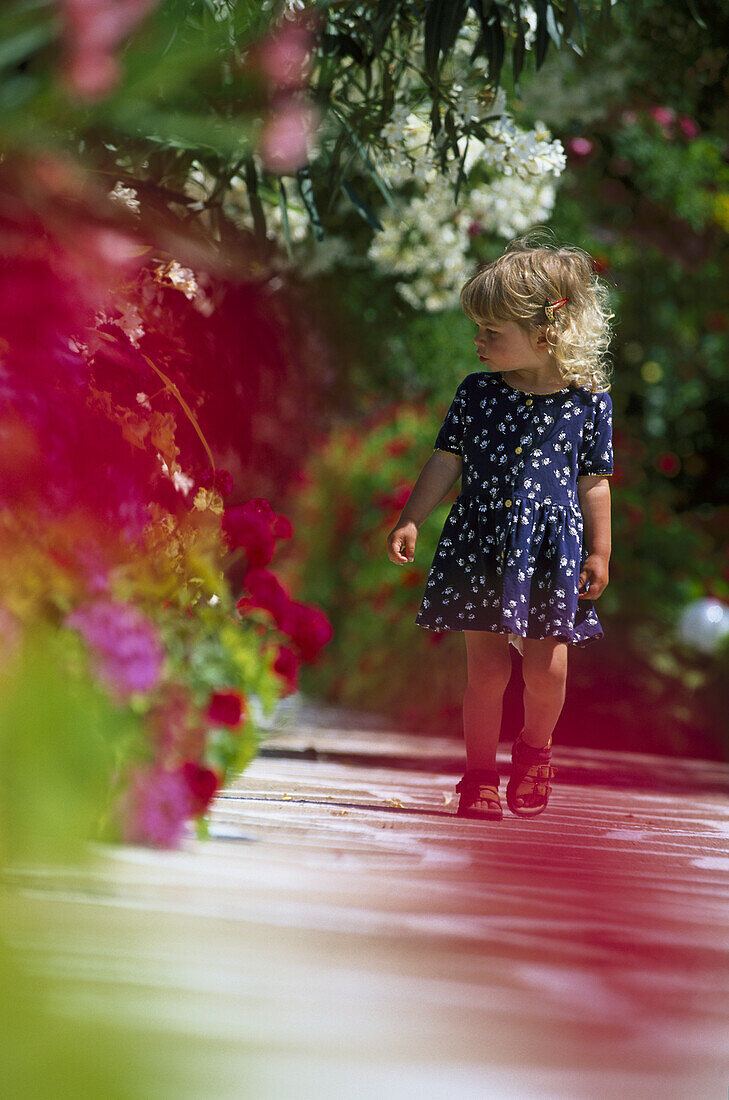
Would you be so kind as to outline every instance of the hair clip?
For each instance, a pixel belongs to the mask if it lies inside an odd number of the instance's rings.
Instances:
[[[544,308],[547,318],[550,323],[554,323],[554,310],[564,305],[564,304],[570,300],[567,297],[551,302],[548,298]]]

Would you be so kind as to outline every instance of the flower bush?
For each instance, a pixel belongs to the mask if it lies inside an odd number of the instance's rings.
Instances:
[[[3,404],[0,416],[0,542],[5,578],[2,601],[6,658],[2,691],[8,696],[39,691],[52,672],[43,661],[44,647],[72,698],[97,700],[87,716],[79,705],[73,738],[88,749],[92,714],[105,711],[110,743],[91,752],[96,815],[86,822],[91,834],[104,839],[169,846],[179,845],[188,822],[197,822],[199,836],[206,835],[206,810],[231,771],[243,769],[256,753],[262,722],[281,696],[295,690],[302,662],[316,661],[332,630],[318,609],[291,599],[270,568],[279,542],[293,538],[292,524],[263,497],[225,506],[236,485],[228,470],[217,467],[197,415],[167,371],[176,376],[174,344],[167,342],[163,371],[143,351],[158,328],[175,328],[149,289],[160,276],[157,258],[142,264],[131,239],[121,233],[89,225],[84,211],[63,228],[42,223],[32,207],[6,200],[0,225],[7,260],[0,276]],[[41,737],[32,712],[15,716],[15,736],[32,741]],[[14,773],[28,761],[15,759],[5,739],[2,771],[23,789],[29,780]],[[212,329],[216,319],[206,297],[203,311]],[[27,170],[42,177],[47,168],[28,161]],[[166,273],[176,279],[184,269],[172,263]],[[242,597],[227,575],[235,568]],[[191,431],[183,442],[178,427],[183,421]],[[106,768],[106,785],[97,781]]]

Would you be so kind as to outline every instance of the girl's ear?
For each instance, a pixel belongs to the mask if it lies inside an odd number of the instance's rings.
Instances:
[[[537,327],[536,340],[537,347],[544,348],[548,347],[546,336],[546,325],[542,324]]]

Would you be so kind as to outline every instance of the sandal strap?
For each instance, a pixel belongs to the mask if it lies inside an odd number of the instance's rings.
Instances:
[[[496,787],[498,792],[500,781],[500,777],[495,770],[485,769],[471,769],[466,771],[463,777],[456,786],[456,791],[463,792],[468,796],[474,793],[477,793],[480,787]]]
[[[515,788],[525,780],[530,780],[533,785],[533,792],[545,797],[550,791],[549,780],[555,776],[556,768],[548,763],[538,763],[527,766],[514,765],[510,779],[510,784]]]

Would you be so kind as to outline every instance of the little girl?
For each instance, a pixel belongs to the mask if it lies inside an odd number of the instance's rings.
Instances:
[[[512,766],[505,796],[512,814],[532,818],[546,809],[555,770],[550,763],[552,734],[565,700],[568,645],[585,646],[604,637],[592,602],[606,590],[611,549],[609,476],[613,473],[612,408],[604,358],[610,339],[608,292],[596,275],[589,255],[577,247],[535,246],[522,237],[465,283],[461,293],[461,308],[478,327],[474,342],[483,369],[463,379],[435,440],[435,451],[421,472],[394,530],[388,535],[388,557],[396,563],[413,562],[419,527],[462,475],[461,490],[450,510],[439,540],[415,623],[427,629],[465,632],[468,680],[462,706],[468,768],[455,789],[461,792],[458,814],[488,820],[502,820],[496,757],[504,694],[511,672],[509,641],[521,652],[524,684],[524,724],[512,748]]]

